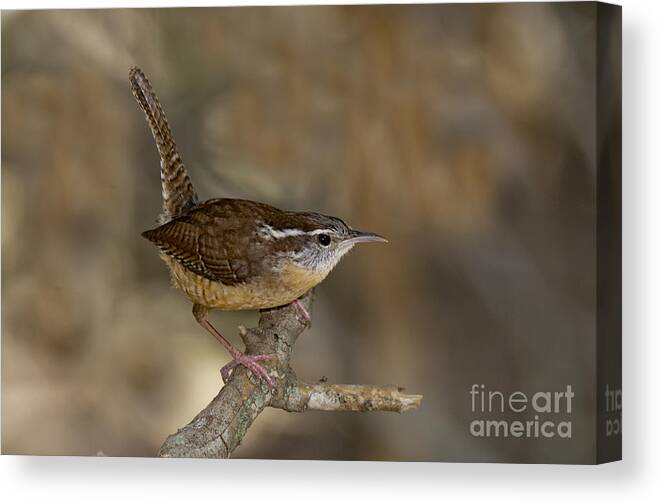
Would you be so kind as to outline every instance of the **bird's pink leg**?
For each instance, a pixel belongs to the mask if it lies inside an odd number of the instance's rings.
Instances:
[[[234,359],[221,369],[221,375],[225,384],[230,379],[231,373],[237,366],[242,365],[267,382],[269,386],[274,387],[273,379],[269,376],[265,368],[257,362],[274,358],[276,356],[272,354],[249,355],[245,354],[232,345],[227,339],[223,337],[207,319],[207,309],[198,305],[194,305],[193,312],[197,322],[219,341],[227,350]]]
[[[309,313],[305,307],[304,307],[302,302],[298,299],[297,299],[291,303],[294,305],[298,308],[302,315],[305,321],[309,324],[311,324],[311,317]]]
[[[272,378],[268,375],[266,371],[261,365],[257,364],[258,361],[262,361],[271,359],[275,356],[271,354],[247,355],[239,352],[240,356],[238,358],[234,356],[233,360],[221,368],[220,372],[224,383],[227,383],[233,370],[241,364],[263,379],[272,387],[274,386]]]

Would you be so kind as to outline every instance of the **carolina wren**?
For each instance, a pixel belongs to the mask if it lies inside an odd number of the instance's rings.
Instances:
[[[376,234],[354,230],[340,219],[316,213],[284,211],[263,203],[238,199],[213,199],[200,203],[178,151],[164,112],[148,80],[139,68],[133,66],[128,73],[131,90],[146,117],[160,156],[163,208],[158,227],[141,234],[159,248],[161,257],[169,267],[174,285],[183,291],[193,303],[193,314],[198,323],[219,340],[234,359],[220,370],[225,382],[236,365],[243,365],[272,385],[273,381],[259,361],[268,360],[272,355],[247,355],[238,350],[216,330],[207,318],[208,309],[233,310],[265,309],[296,302],[308,322],[310,317],[297,299],[324,279],[346,253],[359,243],[388,241]]]

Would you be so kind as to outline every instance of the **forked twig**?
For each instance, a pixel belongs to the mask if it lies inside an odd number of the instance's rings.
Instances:
[[[240,333],[249,354],[275,353],[277,358],[267,364],[270,374],[275,378],[276,386],[273,390],[243,367],[237,368],[218,394],[191,422],[167,438],[157,454],[162,457],[205,457],[228,458],[241,442],[254,420],[268,406],[294,412],[310,410],[366,412],[377,411],[403,412],[417,408],[421,404],[422,396],[404,394],[401,388],[389,385],[385,386],[328,384],[308,384],[299,380],[290,366],[291,354],[297,339],[308,325],[294,305],[262,311],[258,326],[248,330],[241,328]],[[305,308],[310,312],[312,295],[308,294],[301,300]]]

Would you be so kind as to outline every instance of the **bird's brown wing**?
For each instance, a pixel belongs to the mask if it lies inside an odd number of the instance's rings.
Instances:
[[[256,273],[251,266],[248,238],[249,234],[245,229],[237,228],[226,221],[220,221],[201,209],[171,221],[156,228],[142,233],[142,236],[154,243],[162,252],[175,259],[192,272],[211,280],[220,282],[226,285],[234,285],[248,281]]]

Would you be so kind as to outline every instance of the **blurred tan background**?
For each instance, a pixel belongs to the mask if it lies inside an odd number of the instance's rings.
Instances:
[[[259,418],[234,456],[279,458],[401,460],[581,461],[593,451],[595,239],[594,96],[595,9],[591,4],[482,5],[182,9],[2,12],[2,452],[7,453],[153,456],[166,436],[190,420],[217,392],[227,353],[194,322],[189,301],[170,287],[166,268],[140,232],[153,226],[161,207],[158,159],[152,138],[127,85],[127,68],[137,64],[146,71],[162,101],[200,197],[224,196],[257,199],[288,209],[321,211],[389,237],[389,245],[363,247],[352,252],[317,290],[312,328],[298,340],[294,366],[303,379],[352,383],[396,383],[425,396],[421,410],[405,414],[287,413],[269,410]],[[576,393],[573,440],[477,440],[468,435],[470,387],[475,382],[503,391],[563,390],[569,382]],[[257,313],[213,313],[214,323],[238,345],[237,324],[255,324]]]

